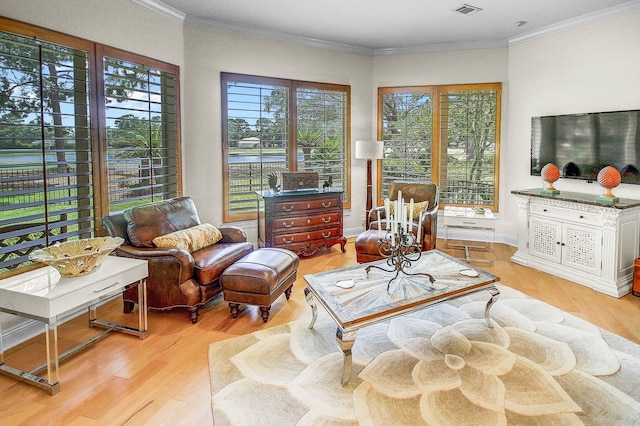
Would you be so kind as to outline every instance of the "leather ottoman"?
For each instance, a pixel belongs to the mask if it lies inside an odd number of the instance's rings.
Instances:
[[[357,259],[357,263],[365,263],[383,259],[384,257],[380,255],[378,248],[379,240],[379,234],[377,229],[371,229],[363,232],[356,237],[355,244]]]
[[[267,322],[271,305],[278,297],[284,293],[288,301],[296,278],[299,261],[298,255],[286,249],[274,248],[261,248],[245,256],[227,268],[221,275],[220,282],[223,290],[224,298],[229,304],[231,316],[237,319],[239,304],[256,305],[260,307],[262,321]]]

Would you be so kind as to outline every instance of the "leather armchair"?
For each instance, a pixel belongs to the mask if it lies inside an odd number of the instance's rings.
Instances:
[[[414,203],[423,202],[428,202],[428,206],[420,215],[419,225],[421,229],[422,251],[436,249],[437,229],[437,214],[439,206],[439,187],[434,183],[420,183],[400,181],[394,181],[390,184],[388,196],[391,201],[397,200],[398,191],[402,191],[403,198],[407,202],[413,197]],[[377,232],[371,232],[365,231],[356,238],[356,244],[357,262],[362,263],[377,260],[381,258],[378,252],[378,241]],[[369,230],[386,229],[386,215],[384,206],[379,206],[370,210],[368,218]],[[416,236],[418,227],[414,226],[412,231]]]
[[[190,314],[191,323],[197,323],[199,309],[222,291],[219,281],[222,272],[229,266],[253,250],[253,244],[249,243],[243,230],[235,226],[218,227],[223,236],[222,240],[214,244],[191,253],[181,248],[156,248],[152,240],[156,237],[199,225],[200,221],[193,200],[187,196],[135,207],[102,218],[102,225],[110,235],[122,237],[125,241],[114,253],[119,256],[148,260],[149,274],[147,280],[147,300],[150,309],[165,310],[177,308],[186,308]],[[125,291],[123,295],[125,313],[131,312],[137,300],[137,290],[133,288]]]

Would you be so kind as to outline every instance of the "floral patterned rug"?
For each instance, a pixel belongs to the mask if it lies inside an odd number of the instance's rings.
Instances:
[[[491,311],[494,329],[488,328],[483,316],[488,293],[481,292],[359,330],[353,349],[353,368],[350,383],[341,387],[342,357],[335,340],[336,326],[320,307],[318,311],[320,319],[312,331],[307,328],[308,321],[298,321],[209,345],[209,356],[215,425],[444,425],[635,425],[640,424],[640,346],[505,286],[498,286],[502,295]]]

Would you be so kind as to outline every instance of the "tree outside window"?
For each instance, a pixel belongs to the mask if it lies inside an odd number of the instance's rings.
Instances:
[[[385,198],[390,181],[399,180],[418,182],[433,181],[439,185],[441,204],[482,206],[497,210],[498,167],[501,85],[497,83],[486,84],[379,88],[379,136],[385,143],[385,156],[379,176],[378,202]]]

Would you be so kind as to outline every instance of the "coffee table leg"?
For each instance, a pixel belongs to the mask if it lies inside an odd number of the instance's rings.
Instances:
[[[488,289],[491,295],[490,299],[487,303],[485,309],[485,319],[487,323],[489,328],[493,328],[493,326],[490,321],[490,309],[493,304],[497,301],[500,295],[500,294],[499,290],[495,287],[493,287]]]
[[[307,302],[310,306],[312,310],[312,318],[311,322],[307,328],[312,329],[316,321],[317,317],[317,308],[312,292],[307,288],[304,289],[305,298]]]
[[[356,336],[357,331],[347,332],[346,333],[338,326],[336,333],[336,339],[343,353],[343,367],[342,386],[345,386],[349,381],[351,373],[352,365],[352,349]]]

